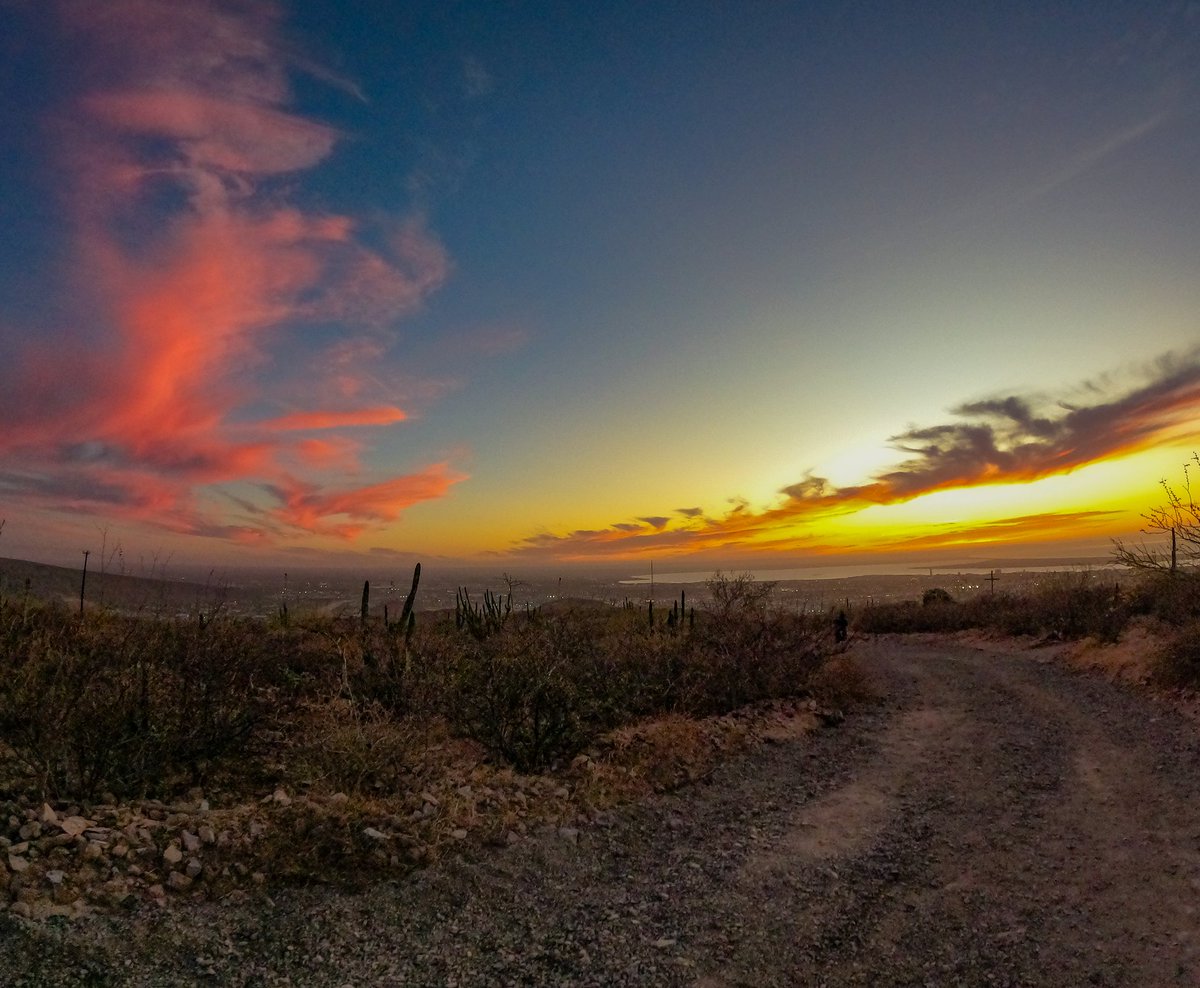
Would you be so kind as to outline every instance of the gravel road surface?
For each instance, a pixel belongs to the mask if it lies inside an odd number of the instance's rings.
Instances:
[[[887,696],[880,704],[856,712],[839,728],[766,747],[726,764],[706,782],[613,814],[568,839],[555,833],[354,894],[318,888],[277,891],[272,903],[178,905],[129,917],[35,924],[0,916],[0,983],[16,985],[691,985],[700,988],[779,985],[983,985],[1140,986],[1200,985],[1200,744],[1195,724],[1142,696],[1030,654],[985,652],[964,646],[882,639],[854,647]]]

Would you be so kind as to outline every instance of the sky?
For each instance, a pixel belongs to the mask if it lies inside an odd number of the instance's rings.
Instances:
[[[101,545],[198,564],[400,564],[419,559],[525,566],[776,568],[849,562],[1107,553],[1114,537],[1133,537],[1200,441],[1200,5],[1183,3],[475,2],[346,3],[324,0],[0,0],[0,519],[0,555],[72,564]]]

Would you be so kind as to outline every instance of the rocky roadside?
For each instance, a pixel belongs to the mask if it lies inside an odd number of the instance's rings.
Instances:
[[[210,901],[232,904],[264,898],[281,882],[318,882],[353,888],[383,880],[398,880],[445,857],[515,844],[548,827],[570,838],[614,806],[703,777],[723,759],[761,743],[803,733],[841,716],[809,699],[775,702],[701,722],[672,718],[617,731],[558,771],[526,776],[488,762],[475,745],[443,739],[431,748],[428,765],[404,792],[364,794],[278,787],[255,799],[208,798],[198,789],[183,800],[54,804],[12,799],[0,803],[0,907],[25,920],[69,919]]]

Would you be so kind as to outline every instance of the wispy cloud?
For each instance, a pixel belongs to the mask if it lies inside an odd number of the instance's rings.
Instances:
[[[1058,401],[1045,396],[1003,395],[963,403],[951,410],[951,420],[937,425],[910,428],[888,440],[904,458],[861,485],[837,486],[818,476],[807,476],[781,490],[779,502],[757,511],[740,498],[721,517],[711,518],[698,509],[677,509],[675,525],[670,515],[649,515],[603,529],[539,534],[520,541],[513,551],[572,558],[755,551],[817,551],[803,525],[875,506],[903,503],[934,492],[998,484],[1017,484],[1066,473],[1090,464],[1143,450],[1163,440],[1200,437],[1200,348],[1178,355],[1167,354],[1134,376],[1086,382]],[[1055,515],[1025,517],[931,533],[909,543],[912,547],[1006,538],[1006,533],[1042,531],[1075,518]]]
[[[77,324],[33,340],[0,370],[0,442],[8,494],[37,503],[130,517],[179,531],[245,540],[312,530],[346,537],[396,520],[407,505],[443,495],[463,475],[437,463],[400,478],[365,477],[362,488],[328,491],[309,470],[333,465],[361,476],[360,441],[329,434],[345,428],[392,427],[406,419],[377,371],[401,320],[447,279],[451,262],[418,214],[374,221],[369,229],[353,217],[307,209],[280,179],[318,165],[332,153],[340,137],[337,129],[294,113],[288,73],[297,69],[331,80],[282,44],[279,6],[262,0],[105,0],[60,0],[47,6],[81,53],[82,91],[60,111],[58,170],[69,215],[74,263],[69,288],[78,295]],[[278,499],[277,507],[242,528],[222,525],[204,488],[231,482],[255,483]],[[309,371],[303,351],[328,360],[329,381],[287,376]]]

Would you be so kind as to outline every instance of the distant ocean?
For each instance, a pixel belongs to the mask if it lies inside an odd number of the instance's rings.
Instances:
[[[756,579],[764,581],[836,580],[868,576],[909,576],[934,575],[951,575],[959,573],[984,574],[992,570],[1014,572],[1057,572],[1087,569],[1093,570],[1120,569],[1110,563],[1073,563],[1066,561],[1031,566],[1019,560],[1010,565],[994,564],[982,565],[966,563],[919,566],[910,563],[846,565],[769,570],[751,569]],[[703,583],[713,577],[713,570],[676,572],[655,572],[654,583],[671,584]],[[618,581],[624,585],[641,585],[651,583],[651,575],[647,573]],[[727,575],[735,575],[745,570],[731,569],[726,571]]]

